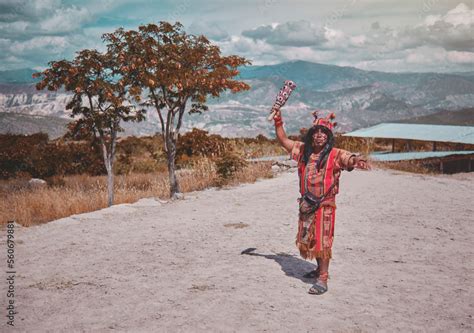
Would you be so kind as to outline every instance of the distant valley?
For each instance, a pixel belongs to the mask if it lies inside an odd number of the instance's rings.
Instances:
[[[252,89],[247,92],[236,94],[226,93],[217,99],[209,100],[209,111],[201,115],[186,116],[184,130],[188,130],[193,127],[201,128],[225,136],[255,136],[259,134],[272,136],[273,126],[265,119],[284,80],[291,79],[299,85],[282,111],[288,133],[297,133],[301,127],[308,127],[312,119],[311,112],[318,108],[323,116],[330,111],[336,112],[339,131],[348,131],[382,122],[395,121],[414,118],[419,119],[444,110],[454,112],[474,107],[474,72],[445,74],[431,73],[392,73],[365,71],[350,67],[343,67],[298,61],[268,66],[251,66],[242,69],[239,78],[251,85]],[[25,70],[0,72],[0,132],[23,133],[40,130],[47,132],[52,137],[60,136],[65,130],[65,124],[71,119],[64,108],[71,95],[61,92],[36,91],[31,74],[33,70]],[[159,129],[158,119],[154,110],[150,110],[145,122],[137,124],[125,124],[125,135],[148,135],[156,133]]]

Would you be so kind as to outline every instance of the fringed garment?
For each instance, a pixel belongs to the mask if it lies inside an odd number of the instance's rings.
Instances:
[[[312,154],[306,166],[302,160],[304,147],[302,142],[296,142],[292,152],[292,158],[298,162],[298,171],[300,182],[300,193],[302,197],[306,190],[318,197],[326,195],[319,208],[315,211],[312,210],[310,205],[303,199],[299,198],[299,219],[296,243],[302,257],[306,259],[315,259],[319,258],[328,259],[332,258],[332,246],[334,238],[335,214],[336,210],[335,197],[339,190],[339,178],[342,170],[345,169],[350,171],[347,166],[349,160],[354,154],[341,149],[333,148],[330,153],[324,166],[318,171],[316,167],[316,162],[319,158],[319,154]]]

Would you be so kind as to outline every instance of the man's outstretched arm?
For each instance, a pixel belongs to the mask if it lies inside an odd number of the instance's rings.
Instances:
[[[347,151],[343,149],[338,149],[338,151],[336,159],[336,163],[339,168],[349,171],[351,171],[355,168],[366,170],[370,170],[371,168],[370,164],[367,162],[367,158],[363,156],[359,156],[351,152]]]

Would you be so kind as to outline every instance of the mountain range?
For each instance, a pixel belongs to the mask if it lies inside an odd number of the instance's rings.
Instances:
[[[393,73],[361,70],[351,67],[344,67],[300,61],[295,61],[274,65],[241,67],[239,78],[251,86],[250,91],[234,94],[227,92],[217,98],[208,100],[209,111],[199,115],[187,115],[185,119],[184,131],[195,127],[226,136],[254,136],[261,134],[272,136],[273,125],[265,120],[280,88],[285,80],[293,80],[298,86],[282,110],[287,133],[297,133],[301,127],[308,127],[311,123],[313,110],[319,110],[322,116],[331,111],[336,112],[339,131],[348,131],[382,122],[424,117],[444,110],[454,112],[474,106],[474,72],[454,73]],[[53,138],[64,132],[63,124],[71,120],[64,107],[71,96],[64,92],[36,91],[31,68],[21,70],[0,72],[0,114],[9,113],[0,117],[0,132],[25,133],[38,129],[48,132]],[[148,135],[156,133],[159,129],[158,118],[155,111],[150,110],[146,121],[138,124],[126,124],[124,135]],[[57,122],[50,119],[62,119]]]

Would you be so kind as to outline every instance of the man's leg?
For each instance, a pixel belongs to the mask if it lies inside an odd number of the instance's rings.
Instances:
[[[327,287],[328,272],[330,259],[322,259],[320,258],[318,259],[319,277],[317,277],[317,280],[320,280],[326,284]]]
[[[326,292],[328,288],[327,284],[328,276],[328,272],[330,259],[326,259],[318,258],[317,261],[318,261],[318,265],[319,275],[316,279],[316,283],[310,288],[309,293],[312,294],[322,294]]]
[[[316,278],[319,276],[320,268],[320,263],[318,258],[317,261],[317,265],[316,269],[314,269],[305,273],[303,276],[305,278],[311,279]]]
[[[330,259],[325,259],[319,258],[317,259],[318,265],[318,266],[320,273],[326,272],[326,273],[328,272]]]
[[[317,258],[317,268],[308,272],[303,275],[304,278],[318,278],[321,271],[322,261],[322,259],[321,258]],[[329,266],[329,263],[326,263],[328,264],[324,266]],[[327,259],[325,260],[330,260],[328,259]],[[326,271],[328,271],[327,268]]]

